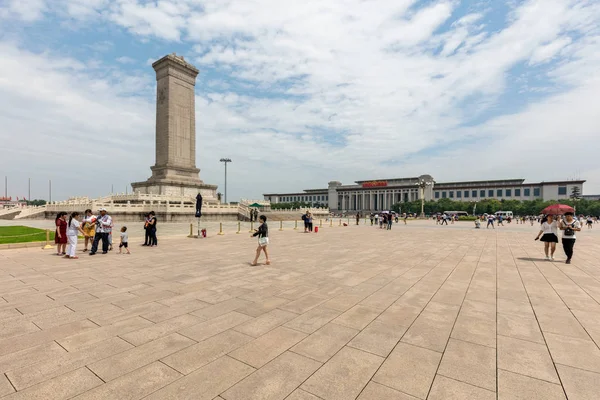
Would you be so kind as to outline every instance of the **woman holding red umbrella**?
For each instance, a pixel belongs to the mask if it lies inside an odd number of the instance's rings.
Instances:
[[[563,231],[562,239],[562,243],[564,251],[567,257],[566,264],[570,264],[573,253],[573,248],[575,243],[576,237],[575,232],[581,231],[581,225],[579,221],[574,219],[574,212],[565,212],[565,219],[560,223],[559,227],[561,231]]]

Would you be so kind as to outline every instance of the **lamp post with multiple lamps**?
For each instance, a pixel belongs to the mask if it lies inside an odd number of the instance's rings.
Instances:
[[[224,194],[224,202],[227,203],[227,164],[233,161],[229,158],[222,158],[221,157],[220,162],[223,162],[225,165],[225,175]]]
[[[425,194],[425,190],[428,186],[432,186],[435,182],[432,180],[426,180],[422,178],[419,178],[418,182],[415,184],[419,187],[420,191],[421,205],[421,212],[420,217],[423,218],[425,217],[424,208]]]

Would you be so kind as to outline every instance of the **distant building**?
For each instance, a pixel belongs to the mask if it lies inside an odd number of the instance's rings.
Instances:
[[[27,201],[24,199],[19,199],[13,200],[12,197],[6,197],[2,196],[1,198],[0,196],[0,208],[4,208],[21,207],[27,205]]]
[[[583,184],[586,180],[540,182],[528,183],[523,179],[488,180],[482,181],[447,182],[437,183],[429,174],[418,177],[370,180],[366,181],[357,181],[351,185],[345,185],[337,181],[330,181],[327,189],[306,189],[301,192],[289,193],[274,193],[264,194],[264,198],[274,204],[279,203],[304,202],[327,206],[333,211],[379,211],[388,209],[396,203],[403,203],[422,199],[418,181],[430,182],[423,191],[425,201],[438,200],[446,198],[456,201],[465,201],[470,202],[488,199],[507,200],[555,200],[568,199],[574,187],[579,187],[579,193],[583,193]]]

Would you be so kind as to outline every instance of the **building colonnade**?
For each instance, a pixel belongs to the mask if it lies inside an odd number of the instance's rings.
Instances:
[[[344,191],[338,194],[338,199],[339,203],[338,208],[341,211],[378,211],[389,210],[394,204],[403,203],[420,199],[418,189],[409,189],[368,190],[350,191]]]

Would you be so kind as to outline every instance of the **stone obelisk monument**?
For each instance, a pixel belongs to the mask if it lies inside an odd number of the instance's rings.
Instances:
[[[194,90],[198,69],[184,60],[184,58],[175,54],[170,54],[153,63],[152,66],[156,72],[157,86],[156,131],[156,160],[155,165],[151,167],[152,175],[147,181],[132,183],[133,190],[138,193],[193,197],[200,193],[207,199],[215,199],[217,186],[205,184],[199,177],[200,169],[196,168],[195,95]]]

